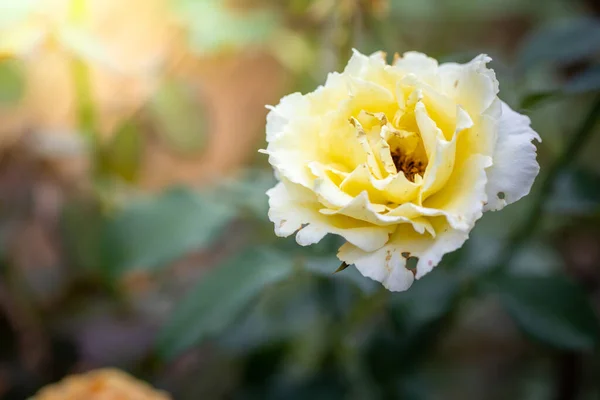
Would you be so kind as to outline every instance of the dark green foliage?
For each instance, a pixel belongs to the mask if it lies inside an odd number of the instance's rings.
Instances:
[[[163,330],[158,342],[159,351],[165,358],[170,358],[210,335],[217,335],[235,320],[241,311],[253,304],[253,300],[261,291],[265,287],[271,284],[284,279],[291,274],[293,265],[291,261],[281,255],[261,249],[250,249],[234,257],[218,268],[208,272],[178,305]]]
[[[506,276],[494,282],[494,291],[499,295],[502,305],[520,327],[529,335],[536,339],[556,347],[575,350],[588,350],[597,345],[600,338],[599,322],[585,293],[580,286],[561,276],[523,277],[516,276],[512,277]]]

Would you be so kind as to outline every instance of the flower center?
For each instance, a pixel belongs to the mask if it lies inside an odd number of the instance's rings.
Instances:
[[[397,151],[392,152],[391,156],[398,173],[402,172],[409,181],[414,182],[415,180],[415,175],[419,175],[423,176],[426,168],[426,163],[418,159],[411,154],[407,155],[403,154],[399,148]]]
[[[428,159],[415,117],[413,112],[405,112],[391,123],[384,113],[371,113],[363,110],[355,117],[350,117],[349,121],[355,128],[360,141],[367,150],[367,154],[377,159],[380,167],[373,168],[380,174],[384,170],[390,174],[404,174],[405,178],[414,183],[419,183],[419,177],[423,178],[428,163]],[[382,146],[381,142],[386,142]]]
[[[388,135],[386,139],[389,145],[391,157],[398,173],[403,173],[408,181],[415,182],[417,175],[423,178],[428,164],[428,159],[415,117],[414,111],[403,112],[399,118],[395,118],[391,131],[392,135]]]

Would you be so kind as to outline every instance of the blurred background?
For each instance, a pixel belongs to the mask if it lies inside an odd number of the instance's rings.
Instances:
[[[0,0],[0,399],[22,400],[67,375],[106,366],[119,367],[171,393],[175,399],[600,399],[600,362],[598,318],[600,311],[600,162],[600,1],[589,0]],[[501,85],[501,98],[529,117],[544,141],[537,146],[541,172],[530,196],[498,213],[486,213],[462,249],[445,257],[441,265],[405,293],[389,293],[351,267],[337,274],[339,238],[329,236],[319,244],[303,249],[291,239],[276,238],[268,218],[265,191],[275,183],[271,168],[257,150],[264,146],[265,104],[277,104],[282,94],[313,91],[329,72],[343,68],[354,47],[364,53],[418,50],[442,60],[464,62],[481,52],[489,54]]]

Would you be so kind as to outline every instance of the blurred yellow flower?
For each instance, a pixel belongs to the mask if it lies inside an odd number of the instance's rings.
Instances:
[[[439,65],[436,60],[416,52],[408,52],[388,66],[381,52],[368,57],[356,52],[343,72],[330,74],[325,85],[306,95],[296,93],[283,98],[267,117],[267,154],[280,182],[268,192],[270,209],[269,215],[278,236],[296,235],[297,242],[302,245],[317,243],[328,233],[340,235],[348,242],[339,249],[338,257],[347,264],[354,264],[362,274],[380,282],[392,291],[406,290],[412,283],[432,270],[445,254],[462,246],[477,221],[486,210],[498,210],[528,194],[539,169],[533,140],[541,140],[531,128],[529,119],[513,111],[498,98],[499,85],[494,72],[485,65],[492,59],[482,54],[466,64],[447,63]],[[407,260],[412,257],[418,258],[415,272],[407,268]]]
[[[172,398],[165,392],[155,390],[147,384],[137,380],[122,371],[114,369],[101,369],[84,374],[71,376],[64,379],[60,382],[46,387],[40,390],[31,400],[119,400],[123,399],[132,400],[168,400]]]
[[[62,132],[75,129],[77,122],[76,108],[78,99],[73,67],[73,60],[81,61],[88,70],[90,91],[103,132],[110,132],[117,123],[136,109],[149,97],[157,83],[161,69],[168,60],[174,34],[168,0],[4,0],[0,10],[11,16],[0,20],[0,54],[21,59],[24,64],[27,87],[25,97],[21,105],[28,125],[35,130],[40,129],[49,132]]]
[[[153,126],[153,135],[143,142],[143,157],[139,182],[143,186],[159,187],[181,180],[196,183],[237,167],[249,157],[257,139],[265,102],[280,94],[284,71],[261,47],[278,25],[275,13],[261,8],[230,7],[227,1],[163,0],[2,0],[0,4],[0,53],[20,60],[26,85],[22,101],[9,107],[0,106],[0,148],[13,142],[24,131],[31,132],[30,148],[43,157],[52,157],[55,168],[62,159],[61,175],[85,176],[89,163],[82,136],[77,134],[80,127],[78,109],[82,101],[76,67],[84,66],[88,76],[88,96],[95,115],[96,132],[108,143],[118,126],[144,105],[149,105],[144,115]],[[198,110],[193,119],[179,118],[178,124],[186,127],[185,133],[169,130],[155,120],[158,101],[163,88],[176,81],[189,95],[190,105]],[[181,147],[173,148],[171,139],[177,135],[185,145],[193,141],[206,143],[206,147],[181,157]],[[278,35],[278,46],[285,47],[305,51],[303,44],[289,35]],[[191,108],[183,109],[170,99],[166,106],[185,118]],[[245,118],[230,118],[231,109],[241,109]],[[210,135],[210,141],[192,136]],[[205,127],[195,122],[205,117]]]

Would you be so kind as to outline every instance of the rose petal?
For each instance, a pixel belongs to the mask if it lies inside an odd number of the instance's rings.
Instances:
[[[487,199],[486,189],[487,179],[486,170],[492,163],[491,157],[475,154],[464,160],[457,160],[453,173],[442,189],[435,194],[424,201],[423,206],[432,209],[442,210],[451,227],[461,230],[471,230],[476,220],[482,216],[483,206]]]
[[[541,138],[530,126],[530,119],[514,111],[506,104],[502,102],[502,116],[500,122],[497,141],[493,157],[493,164],[487,171],[488,178],[487,191],[488,200],[484,210],[498,210],[520,199],[529,193],[535,178],[539,172],[539,166],[536,160],[536,146],[532,143],[535,139],[541,143]]]
[[[442,190],[425,200],[422,207],[412,203],[405,203],[385,214],[389,216],[401,216],[411,219],[421,216],[434,217],[443,216],[448,222],[452,229],[467,231],[471,229],[476,220],[481,217],[483,206],[487,198],[486,191],[487,178],[485,169],[491,165],[491,157],[479,155],[474,155],[457,164],[452,175]]]
[[[336,234],[342,236],[350,243],[365,251],[373,251],[384,245],[393,227],[381,227],[342,216],[325,216],[318,211],[322,206],[315,198],[314,193],[303,187],[285,180],[283,180],[267,192],[269,199],[269,219],[275,224],[275,232],[278,236],[287,237],[298,231],[297,242],[304,246],[319,242],[328,233]],[[306,228],[310,228],[303,232]]]
[[[377,226],[387,226],[406,223],[411,224],[416,231],[422,234],[426,231],[435,237],[435,232],[427,219],[418,217],[412,218],[407,218],[403,216],[391,216],[387,214],[382,214],[377,205],[370,202],[366,191],[356,197],[346,206],[338,210],[324,209],[319,210],[322,214],[331,216],[338,215],[342,215],[347,216],[359,221],[364,221]]]
[[[369,171],[364,164],[357,168],[344,179],[340,186],[341,190],[353,196],[355,196],[364,191],[368,191],[371,201],[382,204],[394,203],[399,204],[409,201],[416,196],[421,185],[418,183],[409,181],[402,173],[394,175],[390,175],[384,179],[380,180],[376,179]]]
[[[419,279],[434,268],[441,261],[443,255],[459,248],[468,237],[468,233],[451,229],[442,218],[434,219],[434,228],[439,234],[434,238],[416,233],[409,225],[399,225],[396,231],[385,246],[373,252],[366,252],[348,243],[342,246],[338,253],[338,258],[349,264],[354,264],[363,275],[380,282],[390,291],[404,291],[412,285],[415,277]],[[406,268],[408,257],[419,257],[415,274]]]
[[[314,145],[314,142],[318,141],[320,129],[322,125],[321,120],[317,118],[305,117],[303,118],[294,118],[287,123],[284,130],[273,135],[269,144],[266,150],[259,151],[269,155],[269,162],[273,167],[279,176],[283,177],[295,183],[300,184],[308,188],[312,188],[314,177],[309,169],[305,160],[318,161],[321,159],[321,153],[319,147]],[[303,136],[297,135],[296,132],[304,132]]]
[[[305,97],[300,93],[294,93],[282,98],[277,106],[267,106],[267,108],[271,110],[267,116],[267,122],[266,129],[267,141],[270,141],[283,131],[290,120],[297,117],[308,116],[310,112],[310,105],[306,97]]]
[[[426,82],[432,84],[437,82],[437,78],[436,78],[438,66],[438,61],[422,53],[411,51],[403,53],[402,57],[396,59],[393,64],[394,69],[398,71],[401,75],[414,74]]]
[[[382,71],[386,67],[385,54],[381,52],[376,52],[369,56],[364,55],[355,49],[353,49],[353,53],[347,65],[344,70],[344,74],[362,78],[368,78],[368,75],[374,70]]]
[[[473,117],[481,114],[491,106],[499,90],[497,80],[494,71],[485,65],[492,60],[486,55],[479,55],[467,64],[447,63],[441,64],[438,71],[441,91],[452,98],[459,104],[465,108],[471,117]]]

